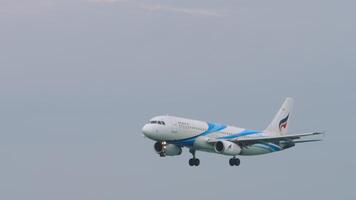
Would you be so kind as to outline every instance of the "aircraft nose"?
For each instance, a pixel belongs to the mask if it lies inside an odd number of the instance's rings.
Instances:
[[[152,128],[149,124],[147,124],[143,126],[142,131],[145,136],[150,137],[151,137],[153,133]]]

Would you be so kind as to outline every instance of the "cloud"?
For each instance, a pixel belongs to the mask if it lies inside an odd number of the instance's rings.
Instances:
[[[146,10],[154,12],[173,12],[191,15],[208,16],[221,17],[222,15],[222,14],[216,11],[205,9],[197,9],[181,8],[172,6],[162,5],[150,5],[142,4],[141,7]]]
[[[105,3],[128,3],[131,1],[125,0],[87,0],[90,2]]]
[[[167,5],[159,4],[147,4],[136,1],[122,0],[90,0],[91,2],[108,3],[122,5],[124,4],[133,6],[137,8],[140,8],[147,11],[154,12],[169,12],[182,14],[200,16],[221,17],[224,15],[220,12],[215,10],[205,9],[199,9],[185,8]]]

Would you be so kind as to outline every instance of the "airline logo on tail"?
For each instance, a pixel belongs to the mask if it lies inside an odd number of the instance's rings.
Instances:
[[[289,115],[288,113],[287,117],[286,117],[280,121],[279,126],[280,131],[282,131],[282,128],[285,128],[283,129],[287,128],[288,121]]]

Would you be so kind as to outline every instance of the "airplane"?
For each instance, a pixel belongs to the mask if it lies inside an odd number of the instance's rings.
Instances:
[[[172,116],[159,116],[151,118],[148,123],[143,126],[142,131],[145,137],[155,141],[154,149],[161,157],[170,156],[176,156],[181,155],[183,146],[188,148],[193,157],[189,161],[189,166],[199,166],[200,161],[196,156],[196,151],[201,151],[220,154],[233,157],[229,161],[229,166],[240,166],[240,159],[236,156],[247,156],[258,155],[281,151],[295,146],[295,144],[300,143],[321,141],[321,139],[302,139],[303,137],[323,134],[325,132],[316,132],[293,134],[287,134],[288,127],[288,123],[293,105],[293,98],[287,97],[282,106],[266,129],[262,131],[251,130],[217,123],[213,123],[195,120]]]

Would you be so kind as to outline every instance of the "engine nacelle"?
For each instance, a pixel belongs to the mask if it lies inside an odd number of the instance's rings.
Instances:
[[[219,141],[215,143],[214,148],[215,152],[225,155],[235,156],[241,153],[241,147],[238,145],[232,142],[228,141]]]
[[[176,156],[181,154],[182,152],[181,146],[180,148],[179,146],[172,144],[168,144],[165,142],[157,142],[154,144],[154,148],[157,153],[162,157],[167,156]]]

